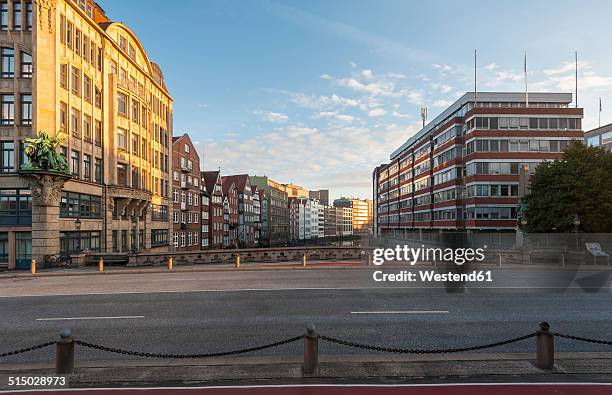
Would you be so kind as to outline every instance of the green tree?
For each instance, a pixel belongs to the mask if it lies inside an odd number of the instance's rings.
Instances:
[[[530,179],[530,191],[521,202],[525,207],[525,216],[528,222],[523,228],[528,232],[556,232],[565,233],[575,231],[574,219],[578,216],[580,223],[579,228],[580,232],[599,233],[612,233],[612,153],[603,148],[588,147],[581,142],[576,141],[571,143],[565,151],[561,159],[540,164]]]

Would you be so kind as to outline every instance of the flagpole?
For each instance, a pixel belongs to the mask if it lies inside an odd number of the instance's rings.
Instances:
[[[477,51],[475,48],[474,53],[474,107],[476,107],[477,103]]]
[[[599,104],[598,121],[598,127],[601,127],[601,118],[602,106],[601,95],[599,98]]]
[[[578,105],[578,64],[577,51],[575,51],[575,106],[577,109]]]
[[[525,89],[525,97],[526,107],[529,107],[528,88],[527,66],[527,54],[525,49],[524,56],[524,69]]]

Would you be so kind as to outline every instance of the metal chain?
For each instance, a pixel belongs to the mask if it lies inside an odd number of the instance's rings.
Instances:
[[[500,346],[528,339],[536,336],[536,333],[532,333],[527,335],[504,341],[482,345],[462,348],[436,349],[413,349],[393,348],[370,345],[351,342],[322,335],[319,336],[320,339],[330,342],[347,346],[352,347],[376,351],[395,353],[425,354],[453,353],[471,351]]]
[[[281,341],[260,346],[237,350],[222,352],[199,354],[169,354],[157,353],[139,352],[108,347],[94,344],[78,340],[74,340],[76,344],[86,347],[103,351],[122,354],[124,355],[137,356],[149,358],[179,359],[196,358],[208,358],[242,354],[279,346],[303,339],[304,335],[302,335],[287,339]]]
[[[612,345],[612,341],[608,341],[602,340],[592,339],[576,336],[568,335],[557,333],[551,333],[555,336],[557,336],[563,338],[591,343],[599,344]]]
[[[34,350],[43,348],[56,344],[56,341],[49,341],[51,342],[44,343],[34,346],[26,348],[24,348],[12,351],[0,354],[0,358],[32,351]]]

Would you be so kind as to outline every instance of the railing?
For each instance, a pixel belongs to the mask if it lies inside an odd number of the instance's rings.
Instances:
[[[161,359],[203,359],[243,354],[277,347],[302,340],[304,341],[304,352],[303,373],[309,375],[317,373],[319,352],[318,341],[320,340],[348,347],[371,351],[401,354],[443,354],[467,352],[492,348],[536,338],[536,357],[535,364],[538,368],[548,370],[553,369],[555,361],[554,348],[555,337],[571,340],[611,346],[612,341],[588,338],[552,332],[548,323],[540,322],[538,330],[525,335],[495,342],[465,347],[427,349],[390,347],[354,342],[316,333],[314,324],[308,325],[304,334],[261,345],[227,351],[184,354],[178,354],[129,350],[91,343],[73,338],[71,330],[65,329],[59,333],[59,340],[51,341],[28,347],[6,352],[0,354],[0,359],[56,345],[55,359],[56,363],[55,370],[57,374],[73,374],[75,367],[75,345],[99,351],[137,357]]]

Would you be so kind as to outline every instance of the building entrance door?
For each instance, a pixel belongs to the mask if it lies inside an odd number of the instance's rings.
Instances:
[[[32,245],[31,232],[16,232],[15,235],[16,257],[16,269],[29,270],[30,268],[32,256]]]

